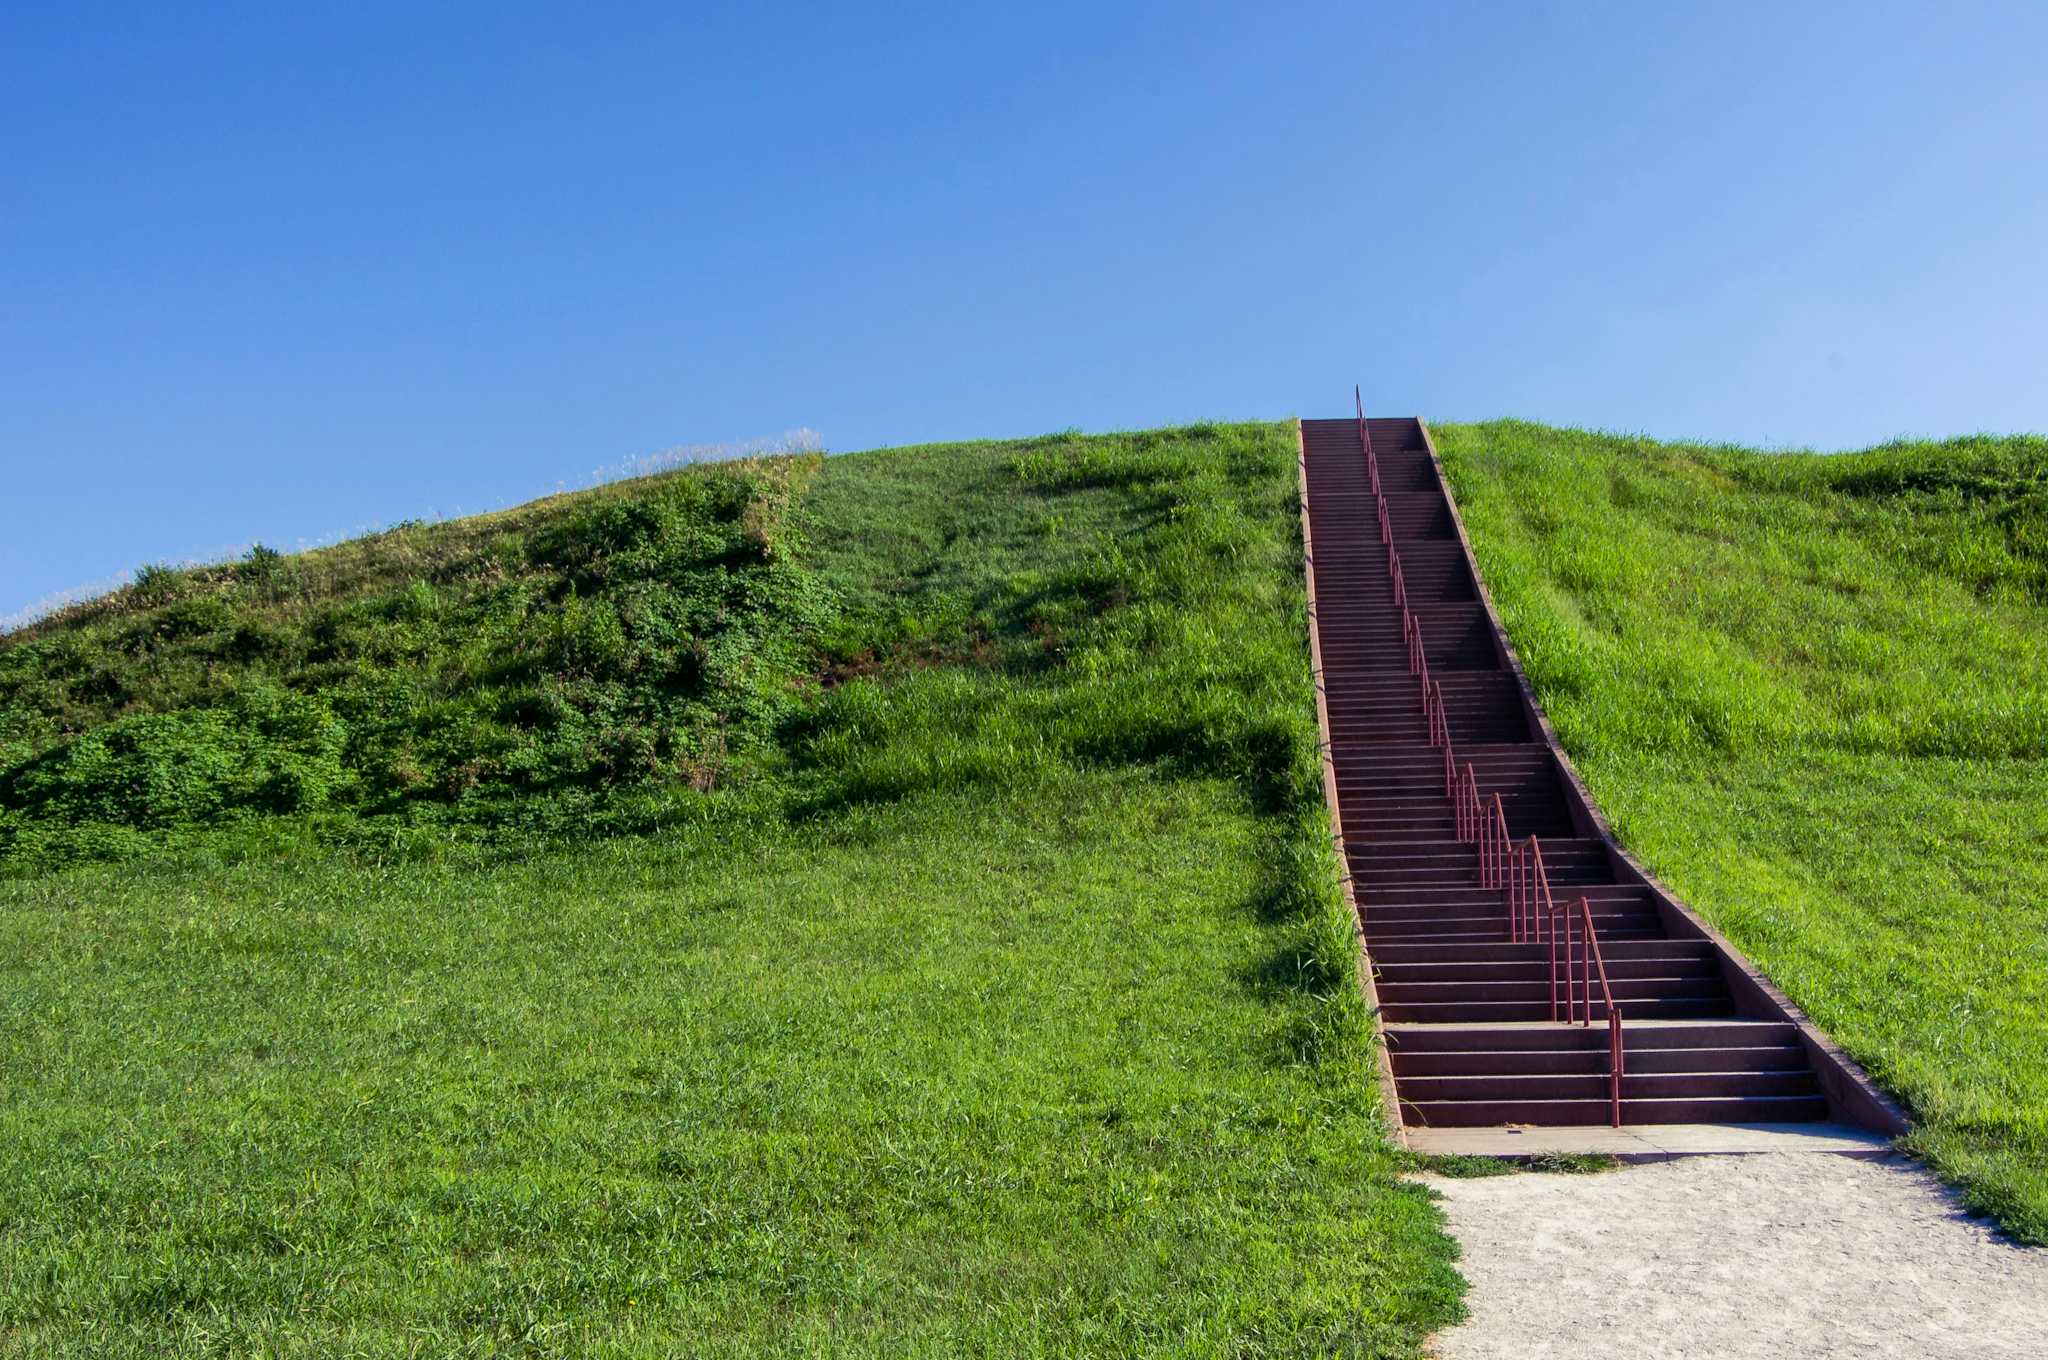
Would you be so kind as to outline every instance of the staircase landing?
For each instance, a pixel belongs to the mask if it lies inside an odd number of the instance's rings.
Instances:
[[[1410,1149],[1424,1154],[1526,1158],[1553,1155],[1605,1155],[1627,1164],[1660,1162],[1691,1156],[1813,1153],[1878,1159],[1894,1155],[1889,1136],[1838,1123],[1813,1122],[1781,1124],[1650,1124],[1613,1127],[1493,1128],[1408,1129],[1406,1139]]]

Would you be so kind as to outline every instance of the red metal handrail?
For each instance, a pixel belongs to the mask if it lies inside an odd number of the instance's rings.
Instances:
[[[1402,610],[1403,618],[1403,638],[1408,651],[1408,658],[1411,672],[1420,678],[1426,695],[1431,683],[1427,654],[1420,623],[1411,610],[1404,605]]]
[[[1625,1071],[1622,1010],[1615,1002],[1587,896],[1581,895],[1576,902],[1560,908],[1552,896],[1537,837],[1532,835],[1512,848],[1506,872],[1511,934],[1516,941],[1547,940],[1549,944],[1551,1021],[1590,1027],[1593,1007],[1592,988],[1596,977],[1609,1028],[1609,1093],[1612,1125],[1619,1127],[1622,1121],[1621,1089]],[[1560,1008],[1559,940],[1563,942],[1563,1004]]]
[[[1496,791],[1481,811],[1479,854],[1481,885],[1487,888],[1501,888],[1505,881],[1509,839],[1500,794]]]
[[[1621,1091],[1624,1073],[1624,1051],[1621,1010],[1615,1003],[1590,910],[1589,899],[1582,894],[1576,904],[1581,934],[1580,944],[1581,1024],[1590,1028],[1592,1013],[1592,981],[1597,976],[1608,1020],[1610,1069],[1609,1074],[1611,1121],[1616,1128],[1622,1124]],[[1563,912],[1566,924],[1566,1023],[1572,1023],[1570,928],[1574,913],[1568,907]],[[1556,1009],[1556,926],[1552,925],[1553,1020]]]
[[[1454,817],[1457,839],[1476,842],[1481,834],[1480,828],[1483,804],[1472,767],[1468,762],[1456,779],[1454,789]]]
[[[1373,491],[1377,496],[1380,491],[1380,485],[1375,454],[1370,437],[1369,430],[1362,405],[1362,397],[1359,386],[1354,385],[1354,399],[1361,442],[1367,461]]]
[[[1620,1127],[1624,1053],[1621,1010],[1615,1003],[1587,896],[1578,898],[1575,912],[1555,905],[1536,836],[1518,844],[1510,839],[1500,792],[1483,799],[1471,762],[1460,768],[1455,758],[1442,689],[1431,677],[1421,626],[1409,605],[1404,576],[1359,389],[1353,387],[1357,421],[1383,543],[1386,547],[1393,602],[1402,614],[1402,632],[1410,669],[1419,678],[1429,744],[1444,749],[1445,795],[1452,801],[1456,838],[1475,842],[1481,887],[1502,889],[1508,900],[1510,938],[1517,941],[1548,939],[1550,949],[1551,1020],[1560,1020],[1558,943],[1563,941],[1563,1023],[1591,1026],[1593,980],[1597,977],[1609,1027],[1609,1086],[1612,1123]]]
[[[1507,896],[1509,908],[1511,938],[1517,942],[1537,937],[1539,933],[1535,925],[1535,897],[1539,883],[1546,897],[1549,891],[1537,838],[1532,834],[1527,840],[1516,844],[1511,853]]]
[[[1541,927],[1550,938],[1552,1021],[1558,1020],[1558,910],[1552,900],[1536,837],[1530,836],[1525,849],[1511,845],[1499,792],[1483,800],[1473,766],[1468,762],[1458,771],[1441,686],[1431,678],[1421,624],[1409,606],[1402,567],[1358,388],[1354,392],[1361,444],[1367,463],[1382,538],[1388,554],[1388,568],[1394,603],[1401,610],[1403,635],[1411,672],[1419,678],[1429,743],[1444,749],[1446,795],[1453,801],[1455,836],[1476,843],[1481,887],[1506,889],[1510,899],[1510,932],[1513,939],[1523,939],[1536,887],[1540,886],[1547,908]],[[1591,1025],[1591,976],[1597,970],[1610,1027],[1610,1094],[1613,1124],[1620,1126],[1622,1062],[1621,1015],[1614,1002],[1586,897],[1579,900],[1581,921],[1581,979],[1577,989],[1583,997],[1584,1024]],[[1564,917],[1566,1024],[1577,1011],[1574,1004],[1572,918]],[[1520,890],[1527,876],[1526,903]]]

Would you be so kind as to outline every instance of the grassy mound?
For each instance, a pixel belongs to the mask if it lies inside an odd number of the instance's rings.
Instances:
[[[2022,1239],[2048,1243],[2048,841],[2048,440],[1977,438],[1835,456],[1752,453],[1497,422],[1434,431],[1492,593],[1558,733],[1627,844],[1736,942],[1915,1113],[1917,1150]]]
[[[0,1080],[0,1336],[50,1354],[1410,1354],[1458,1308],[1450,1244],[1375,1132],[1368,1040],[1316,777],[1289,427],[1245,426],[908,450],[699,470],[305,555],[166,574],[0,644]]]
[[[134,585],[0,645],[0,860],[44,866],[82,858],[115,858],[229,826],[262,836],[262,820],[282,814],[332,841],[388,840],[419,828],[438,841],[485,831],[645,830],[745,767],[767,762],[833,608],[830,588],[803,563],[791,510],[818,457],[741,463],[548,501],[503,514],[432,526],[414,525],[298,558],[257,550],[240,564],[197,570],[146,569]]]

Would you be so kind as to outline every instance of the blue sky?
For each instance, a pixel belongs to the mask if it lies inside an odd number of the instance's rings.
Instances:
[[[815,427],[831,448],[1344,410],[1357,380],[1377,410],[1455,420],[1506,414],[1662,435],[1839,449],[1908,434],[2048,428],[2048,6],[1770,4],[1104,6],[1077,7],[588,5],[11,6],[0,27],[0,614],[151,562],[329,538],[384,521],[507,505],[663,447]]]

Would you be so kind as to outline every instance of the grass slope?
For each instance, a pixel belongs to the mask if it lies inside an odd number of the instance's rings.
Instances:
[[[898,451],[700,471],[307,555],[167,574],[0,645],[0,967],[0,1339],[22,1354],[907,1355],[1407,1355],[1458,1310],[1452,1246],[1375,1131],[1368,1037],[1316,779],[1289,428],[1246,426]]]
[[[1915,1148],[2021,1239],[2048,1243],[2048,750],[2048,440],[1977,438],[1840,455],[1763,454],[1495,422],[1434,431],[1491,592],[1559,735],[1626,843],[1719,926],[1915,1114]]]
[[[284,816],[297,834],[332,843],[381,845],[647,829],[704,812],[702,794],[774,762],[777,727],[800,697],[794,686],[834,611],[830,586],[802,563],[792,504],[821,461],[814,456],[748,462],[549,499],[511,512],[431,526],[416,524],[295,558],[256,549],[243,563],[192,570],[144,568],[135,584],[0,643],[0,864],[36,867],[277,835]]]

